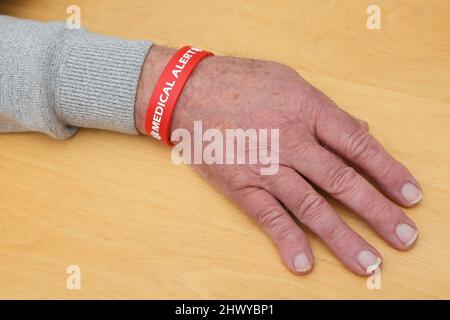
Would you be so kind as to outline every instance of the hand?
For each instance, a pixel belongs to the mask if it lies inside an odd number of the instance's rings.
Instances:
[[[396,249],[407,250],[415,244],[417,237],[416,226],[394,202],[402,206],[411,207],[420,201],[422,196],[419,184],[404,166],[387,153],[370,134],[366,123],[352,117],[287,66],[276,63],[228,57],[208,57],[200,63],[189,79],[174,112],[171,129],[186,128],[192,132],[194,120],[202,120],[203,130],[214,128],[222,130],[229,128],[254,128],[279,129],[279,146],[280,166],[276,175],[261,175],[256,165],[194,165],[200,174],[243,207],[263,228],[278,247],[284,264],[294,273],[302,274],[311,271],[313,263],[313,255],[307,238],[295,220],[306,226],[319,236],[332,250],[343,264],[356,274],[367,275],[367,267],[381,264],[381,254],[346,224],[336,213],[326,200],[313,188],[312,183],[345,205],[365,219],[383,239]],[[144,118],[146,106],[154,86],[163,68],[175,50],[154,46],[148,55],[139,86],[136,108],[136,124],[140,132],[144,132]],[[368,182],[359,172],[363,172],[374,181],[378,189]]]

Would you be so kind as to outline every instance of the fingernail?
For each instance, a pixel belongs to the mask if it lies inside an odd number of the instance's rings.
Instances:
[[[368,250],[362,250],[358,255],[358,260],[360,264],[367,273],[370,273],[376,269],[381,263],[382,259],[370,251]]]
[[[414,185],[410,183],[406,183],[402,186],[401,193],[403,197],[407,202],[411,204],[415,204],[421,201],[422,197],[422,192]]]
[[[308,271],[311,267],[312,266],[310,261],[307,255],[303,253],[299,253],[295,258],[294,262],[295,270],[298,272],[304,273],[304,272]]]
[[[404,223],[401,223],[396,226],[396,232],[397,236],[402,243],[406,246],[409,246],[414,243],[418,236],[418,234],[417,230],[408,224]]]

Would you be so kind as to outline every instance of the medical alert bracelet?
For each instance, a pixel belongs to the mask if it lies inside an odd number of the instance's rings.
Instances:
[[[189,46],[185,46],[178,51],[170,60],[164,69],[155,87],[147,107],[145,126],[146,135],[150,135],[159,140],[161,140],[168,145],[172,145],[170,139],[170,128],[172,115],[176,104],[188,78],[199,62],[204,58],[213,54],[207,51]]]

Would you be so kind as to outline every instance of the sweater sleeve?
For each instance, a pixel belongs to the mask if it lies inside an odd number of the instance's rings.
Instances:
[[[152,43],[147,41],[134,41],[95,34],[82,29],[69,30],[64,23],[59,22],[43,23],[0,15],[0,132],[16,132],[33,131],[42,132],[59,139],[67,138],[75,134],[79,127],[96,128],[121,132],[129,134],[137,134],[134,121],[134,108],[137,87],[142,66]]]

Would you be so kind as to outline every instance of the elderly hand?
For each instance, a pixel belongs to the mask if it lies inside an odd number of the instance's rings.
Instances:
[[[405,207],[411,207],[420,201],[422,196],[418,182],[405,167],[391,156],[369,133],[367,124],[349,115],[290,68],[276,63],[228,57],[208,57],[200,63],[188,81],[175,110],[171,130],[185,128],[192,133],[195,121],[202,120],[203,130],[214,128],[221,130],[241,128],[245,130],[251,128],[279,129],[279,169],[275,175],[261,175],[257,165],[229,164],[195,164],[195,168],[207,179],[243,207],[262,227],[278,247],[284,264],[294,273],[303,274],[311,271],[314,258],[308,239],[296,220],[316,233],[332,250],[343,264],[356,274],[367,275],[369,267],[381,264],[381,254],[345,223],[322,196],[314,189],[313,185],[332,196],[365,219],[380,236],[396,249],[407,250],[413,246],[417,238],[416,226],[395,203]],[[163,68],[173,54],[173,50],[155,46],[151,49],[142,72],[136,106],[136,123],[140,132],[144,132],[144,115],[151,92]],[[359,172],[371,178],[378,188],[368,182]]]

